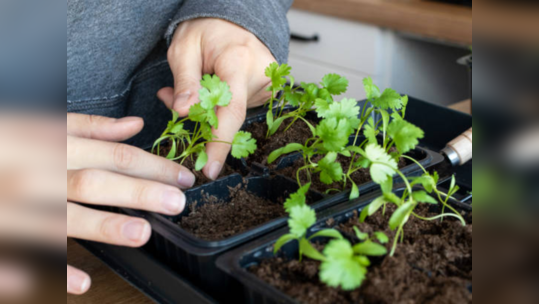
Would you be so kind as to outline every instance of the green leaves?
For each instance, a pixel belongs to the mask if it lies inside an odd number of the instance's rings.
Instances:
[[[284,147],[276,150],[271,153],[268,158],[268,163],[272,163],[281,156],[285,154],[287,154],[298,151],[301,151],[304,147],[303,145],[295,143],[291,143]]]
[[[311,185],[312,184],[308,183],[300,188],[298,191],[290,195],[290,197],[285,201],[284,206],[286,213],[290,213],[292,208],[298,206],[304,206],[306,203],[306,194],[308,191]]]
[[[380,90],[374,83],[371,77],[366,77],[368,78],[363,79],[364,88],[365,90],[367,99],[372,101],[380,96]]]
[[[290,234],[285,234],[278,239],[274,246],[274,254],[275,254],[287,243],[293,240],[295,240],[297,239],[296,235]]]
[[[323,119],[316,129],[316,135],[322,139],[324,148],[330,151],[338,152],[342,150],[347,144],[350,133],[350,126],[348,121],[344,119],[338,120],[335,118]]]
[[[436,199],[435,199],[431,196],[427,194],[427,192],[420,190],[421,191],[417,191],[413,192],[412,196],[415,201],[417,202],[433,204],[437,204],[438,203]]]
[[[320,266],[320,280],[331,287],[340,287],[344,290],[352,290],[360,286],[365,278],[367,271],[365,267],[355,259],[353,250],[349,242],[345,240],[333,240],[325,247],[324,251],[325,259]]]
[[[398,227],[404,225],[408,220],[411,213],[416,206],[417,204],[413,201],[408,201],[399,207],[392,215],[390,219],[389,224],[391,230],[395,230]]]
[[[303,206],[295,206],[290,209],[290,218],[288,222],[290,230],[290,233],[297,237],[298,239],[304,237],[305,233],[306,233],[307,229],[316,223],[316,215],[314,210],[304,204]]]
[[[339,95],[347,91],[348,85],[348,80],[345,78],[337,74],[328,74],[326,75],[325,75],[321,83],[322,86],[327,89],[330,94],[335,95]]]
[[[343,171],[340,163],[336,162],[337,157],[337,153],[333,152],[330,152],[322,159],[318,162],[318,166],[316,170],[320,172],[320,179],[323,183],[327,184],[331,184],[336,181],[341,181],[342,179]]]
[[[232,151],[231,153],[233,157],[238,158],[246,157],[253,153],[257,149],[256,140],[251,138],[251,134],[243,131],[236,132],[236,134],[232,143]]]
[[[208,161],[208,157],[207,153],[203,150],[202,149],[198,155],[198,157],[195,166],[195,170],[198,171],[202,170],[202,169],[206,164]]]
[[[387,249],[383,246],[379,244],[375,243],[371,241],[366,241],[366,242],[355,245],[353,248],[354,253],[367,256],[383,256],[387,254]]]
[[[277,62],[273,62],[265,71],[265,75],[271,79],[272,83],[270,88],[276,91],[281,90],[282,88],[287,82],[286,76],[290,75],[291,67],[286,64],[279,65]]]
[[[386,110],[390,109],[393,110],[397,110],[402,108],[402,102],[400,94],[394,90],[388,88],[377,98],[373,100],[372,104],[376,107]]]
[[[419,142],[419,139],[423,138],[424,134],[423,130],[408,122],[404,120],[399,118],[400,119],[395,119],[389,124],[388,131],[389,136],[395,141],[396,146],[400,153],[404,154],[415,148]]]
[[[218,121],[216,120],[215,107],[218,106],[227,106],[230,102],[232,98],[232,94],[230,88],[226,82],[222,82],[218,76],[203,75],[204,76],[200,83],[202,87],[199,91],[200,106],[206,111],[207,122],[214,127],[218,129]]]
[[[391,156],[387,154],[383,148],[377,145],[373,144],[369,144],[365,149],[365,156],[371,163],[370,171],[373,181],[379,184],[384,182],[391,176],[395,174],[398,169],[397,163]]]

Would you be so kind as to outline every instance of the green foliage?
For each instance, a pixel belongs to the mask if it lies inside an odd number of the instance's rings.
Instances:
[[[212,142],[216,142],[215,137],[212,132],[212,128],[218,129],[219,123],[216,113],[216,107],[221,107],[228,106],[232,98],[232,94],[230,88],[226,82],[220,80],[218,76],[205,75],[200,82],[202,87],[199,92],[199,96],[200,102],[192,106],[189,110],[188,117],[181,119],[176,111],[172,110],[172,120],[168,122],[167,127],[160,137],[156,140],[153,146],[152,151],[159,153],[161,144],[166,141],[171,142],[171,148],[166,158],[172,160],[179,161],[181,165],[187,158],[197,156],[195,164],[195,170],[199,171],[205,166],[208,161],[208,156],[205,151],[206,144]],[[229,143],[232,147],[232,156],[236,158],[246,157],[254,152],[257,148],[255,139],[252,139],[251,134],[247,132],[240,131],[235,136],[233,142]],[[195,124],[193,131],[186,129],[186,123],[189,121],[194,122]]]

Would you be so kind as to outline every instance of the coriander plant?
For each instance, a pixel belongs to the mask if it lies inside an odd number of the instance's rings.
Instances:
[[[166,158],[171,160],[178,161],[182,164],[188,158],[197,155],[197,159],[195,165],[195,170],[198,171],[204,167],[208,160],[208,156],[205,151],[206,144],[212,142],[219,142],[229,144],[233,147],[231,153],[233,157],[238,158],[246,157],[251,154],[257,149],[256,140],[252,138],[250,133],[241,131],[236,134],[232,142],[217,141],[212,133],[212,128],[218,129],[219,123],[215,110],[217,106],[228,106],[232,98],[232,94],[230,88],[226,82],[220,80],[218,76],[205,75],[200,83],[202,87],[199,92],[200,102],[194,105],[190,108],[188,117],[180,119],[178,113],[172,110],[173,118],[168,123],[167,127],[159,139],[156,140],[151,151],[157,150],[159,154],[161,144],[165,141],[171,141],[171,148]],[[188,120],[195,123],[194,129],[190,130],[185,127]]]
[[[271,80],[271,86],[267,89],[273,93],[267,104],[268,110],[266,118],[268,127],[267,138],[275,133],[284,121],[290,119],[292,120],[285,130],[287,130],[298,120],[302,120],[306,122],[304,118],[307,112],[311,112],[317,100],[325,100],[328,102],[333,102],[333,96],[346,92],[348,85],[348,80],[340,75],[334,74],[325,75],[319,85],[315,83],[301,83],[299,87],[294,87],[295,81],[294,77],[290,75],[291,67],[286,64],[280,65],[274,62],[266,69],[265,73]],[[289,105],[296,108],[288,112],[284,112],[285,106]],[[276,110],[275,114],[272,112]]]

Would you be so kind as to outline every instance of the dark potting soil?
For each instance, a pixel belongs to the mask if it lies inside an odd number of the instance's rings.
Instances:
[[[365,280],[359,289],[352,291],[345,291],[327,286],[319,280],[318,268],[321,263],[308,259],[302,261],[279,258],[264,260],[260,265],[252,266],[249,270],[260,278],[302,303],[325,304],[348,303],[460,303],[472,303],[472,295],[468,288],[472,283],[472,228],[470,215],[470,224],[464,228],[458,221],[447,219],[443,221],[425,222],[412,218],[405,227],[404,243],[399,243],[396,253],[393,257],[387,256],[381,259],[371,259],[372,265]],[[394,233],[387,228],[388,216],[395,209],[388,206],[388,212],[385,217],[379,212],[360,225],[357,216],[336,227],[344,233],[353,233],[353,227],[357,226],[362,232],[384,231],[393,240]],[[418,213],[422,215],[436,215],[428,213],[428,207],[418,207]],[[388,251],[392,244],[391,240],[387,245]]]
[[[320,181],[318,173],[309,178],[306,170],[302,170],[299,176],[302,185],[311,181],[311,189],[323,193],[330,189],[342,190],[342,183],[336,182],[330,185],[325,184]],[[277,172],[278,173],[293,179],[293,180],[297,180],[297,175],[296,177],[297,170],[305,165],[303,158],[299,158],[293,165],[282,169]],[[360,169],[352,174],[351,177],[358,186],[372,181],[369,169]],[[350,166],[351,158],[339,155],[337,159],[337,162],[341,163],[344,172],[346,172]],[[397,167],[402,168],[410,164],[407,160],[401,158]],[[324,157],[320,155],[312,158],[313,162],[317,162]],[[346,185],[346,189],[351,189],[352,185],[349,181]],[[396,151],[392,147],[391,152]]]
[[[255,162],[268,166],[267,161],[268,156],[274,151],[291,143],[305,143],[307,139],[312,138],[312,133],[307,125],[303,121],[297,120],[285,133],[285,130],[292,121],[291,118],[283,122],[277,132],[266,140],[267,129],[268,130],[266,122],[255,122],[248,126],[246,131],[251,132],[252,137],[256,139],[258,148],[247,160],[248,164]],[[278,160],[269,165],[271,169],[278,161]],[[314,127],[317,123],[307,119]]]
[[[180,220],[179,225],[188,232],[199,238],[210,241],[221,240],[248,230],[276,218],[284,216],[285,212],[283,206],[284,199],[277,201],[270,201],[257,196],[243,189],[240,184],[234,188],[229,188],[231,199],[229,202],[220,201],[215,197],[211,196],[207,196],[203,205],[199,206],[197,201],[190,206],[190,214]]]
[[[196,181],[193,187],[197,187],[211,182],[213,181],[206,177],[202,171],[194,171],[196,160],[195,156],[192,158],[188,158],[184,161],[182,165],[187,168],[191,170],[194,175],[195,175]],[[235,173],[242,173],[235,170],[229,165],[225,163],[221,172],[218,178],[219,178],[231,175]],[[167,143],[161,145],[159,155],[165,157],[169,152],[171,148],[171,144],[167,142]],[[181,163],[178,159],[177,163]]]

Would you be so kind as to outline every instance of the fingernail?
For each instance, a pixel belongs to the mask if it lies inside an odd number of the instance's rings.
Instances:
[[[216,161],[214,161],[211,165],[209,171],[209,178],[213,180],[216,180],[219,176],[220,173],[222,169],[222,165],[220,162]]]
[[[143,240],[148,239],[151,232],[151,227],[147,222],[139,220],[133,220],[124,225],[123,231],[123,236],[127,239],[133,242],[139,242]]]
[[[193,173],[187,170],[180,170],[178,178],[178,184],[183,188],[190,188],[195,184],[196,180],[196,178]]]
[[[67,283],[67,289],[70,291],[78,293],[83,293],[87,291],[90,285],[90,280],[88,276],[75,274],[69,277]]]
[[[186,91],[181,93],[176,97],[175,102],[173,106],[175,108],[180,107],[187,103],[191,95],[191,93],[190,91]]]
[[[177,215],[183,211],[185,204],[185,196],[182,192],[178,191],[174,191],[168,190],[163,193],[163,206],[167,214]]]

